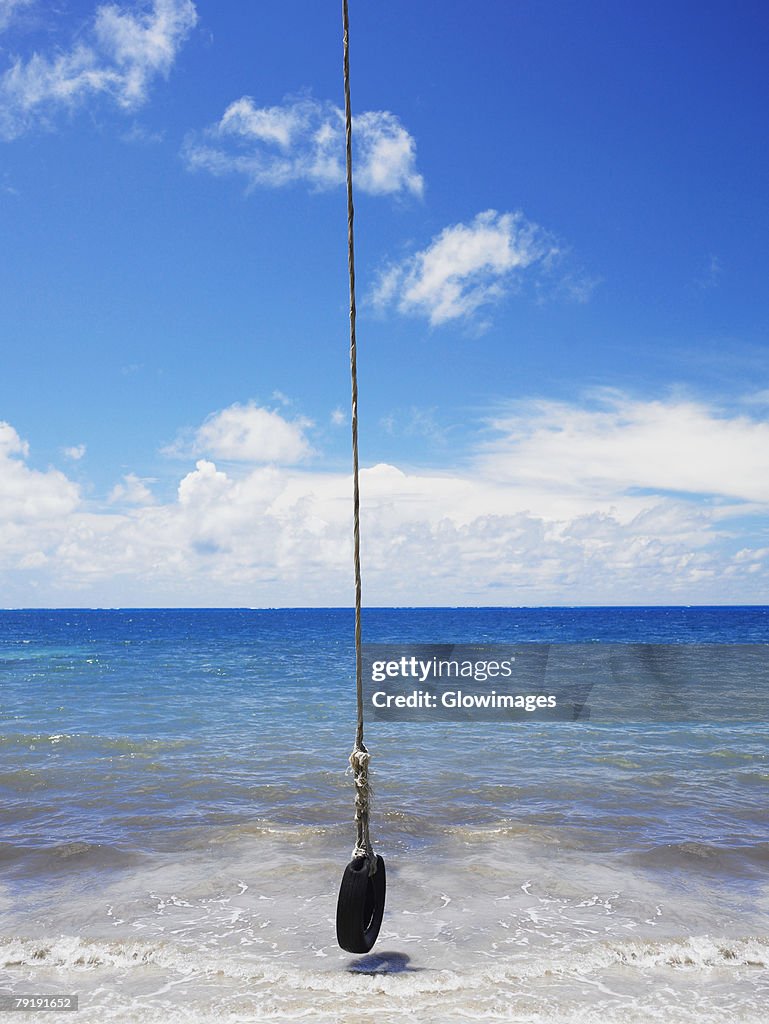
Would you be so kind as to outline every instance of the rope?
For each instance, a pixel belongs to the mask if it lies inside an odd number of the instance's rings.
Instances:
[[[343,22],[347,210],[350,317],[351,418],[353,474],[353,516],[355,595],[355,637],[357,724],[354,748],[349,759],[356,791],[355,800],[356,843],[352,858],[364,856],[368,861],[370,875],[376,872],[376,861],[369,834],[369,803],[371,792],[368,776],[368,764],[370,756],[363,742],[364,719],[363,714],[364,705],[362,679],[361,622],[360,519],[358,436],[358,405],[354,244],[354,214],[352,176],[352,121],[350,95],[349,54],[349,25],[347,0],[342,1]]]

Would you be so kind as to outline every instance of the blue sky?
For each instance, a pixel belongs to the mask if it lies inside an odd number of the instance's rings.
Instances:
[[[769,13],[757,3],[451,2],[367,4],[351,2],[364,526],[365,601],[374,604],[754,603],[769,599],[769,296],[767,274]],[[115,4],[0,0],[0,339],[0,605],[289,605],[350,603],[349,406],[340,11],[336,3],[220,4],[175,0]]]

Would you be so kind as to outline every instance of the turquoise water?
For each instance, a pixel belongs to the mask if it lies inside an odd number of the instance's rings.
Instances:
[[[764,718],[623,724],[446,722],[430,724],[369,721],[366,737],[374,756],[373,839],[388,865],[389,905],[374,956],[354,959],[336,948],[333,924],[337,884],[353,842],[351,780],[344,772],[355,729],[352,617],[348,610],[83,611],[0,611],[0,791],[2,795],[0,981],[13,991],[79,992],[82,1020],[312,1020],[420,1020],[707,1021],[763,1019],[769,958],[769,814],[766,801],[769,755]],[[769,608],[681,609],[444,609],[366,610],[363,636],[367,642],[769,644]]]

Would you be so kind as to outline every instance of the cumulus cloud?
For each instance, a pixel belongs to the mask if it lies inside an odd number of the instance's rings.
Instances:
[[[12,455],[19,455],[26,456],[29,452],[28,442],[23,441],[15,429],[8,423],[4,421],[0,421],[0,458],[6,458]]]
[[[385,268],[381,273],[373,294],[374,303],[381,308],[392,305],[402,314],[425,316],[433,326],[469,316],[481,307],[498,301],[520,281],[522,272],[536,265],[541,268],[549,266],[559,254],[558,244],[553,237],[519,212],[504,213],[488,210],[478,214],[470,224],[458,224],[447,227],[423,250]]]
[[[523,402],[501,412],[489,425],[491,434],[482,448],[466,454],[461,469],[408,471],[386,464],[364,467],[361,473],[363,566],[366,602],[376,604],[763,602],[767,600],[769,487],[766,483],[769,420],[746,417],[682,398],[642,401],[614,392],[600,395],[587,406],[558,402]],[[100,509],[86,503],[77,486],[57,471],[38,472],[29,467],[29,448],[9,424],[0,425],[0,577],[5,601],[30,604],[36,592],[48,603],[229,604],[304,605],[350,603],[351,481],[347,472],[266,464],[218,463],[213,455],[197,457],[193,468],[184,467],[172,499],[156,503],[141,490],[149,481],[128,473],[113,504]]]
[[[31,523],[37,524],[56,521],[60,516],[65,516],[77,506],[79,499],[79,488],[61,472],[53,469],[42,472],[30,468],[25,461],[29,454],[29,446],[11,425],[0,421],[0,522],[8,528],[3,539],[8,543],[20,525]]]
[[[330,189],[344,182],[344,114],[340,107],[308,97],[291,99],[276,107],[257,107],[252,98],[245,96],[229,105],[220,120],[204,132],[189,136],[183,150],[188,168],[204,170],[215,175],[240,174],[246,178],[250,186],[279,187],[295,183],[304,183],[316,189]],[[419,197],[423,191],[423,179],[416,169],[416,143],[394,114],[384,111],[371,111],[354,116],[355,187],[372,194],[410,193]]]
[[[78,445],[64,447],[62,450],[63,455],[68,459],[74,461],[80,461],[86,454],[86,444],[80,444]]]
[[[114,486],[108,497],[108,503],[117,504],[143,506],[154,504],[154,495],[147,485],[155,481],[148,478],[142,479],[132,472],[123,476],[122,481]]]
[[[47,125],[58,112],[75,110],[96,96],[109,96],[122,110],[133,111],[145,102],[153,79],[168,75],[181,45],[197,21],[196,9],[192,0],[154,0],[149,6],[134,4],[128,10],[109,3],[98,6],[87,29],[70,48],[51,54],[34,53],[27,59],[17,58],[0,78],[0,135],[10,140],[35,125]]]
[[[187,438],[183,437],[165,449],[165,453],[174,456],[189,454],[209,456],[225,460],[245,462],[291,464],[301,462],[313,453],[306,435],[307,429],[312,426],[311,421],[303,418],[288,420],[275,411],[257,405],[252,402],[244,405],[238,403],[213,414]]]

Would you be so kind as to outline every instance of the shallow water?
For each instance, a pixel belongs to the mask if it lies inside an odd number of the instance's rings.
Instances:
[[[84,612],[0,612],[2,840],[0,844],[0,985],[14,992],[78,992],[81,1006],[77,1021],[426,1021],[672,1022],[763,1021],[769,992],[769,816],[766,799],[769,754],[763,721],[604,724],[582,723],[368,723],[367,740],[374,753],[374,841],[389,870],[387,912],[375,952],[354,958],[336,947],[333,924],[338,883],[352,844],[351,783],[344,768],[354,732],[351,615],[346,611]],[[768,643],[767,609],[553,610],[451,610],[369,611],[363,623],[367,641]]]

